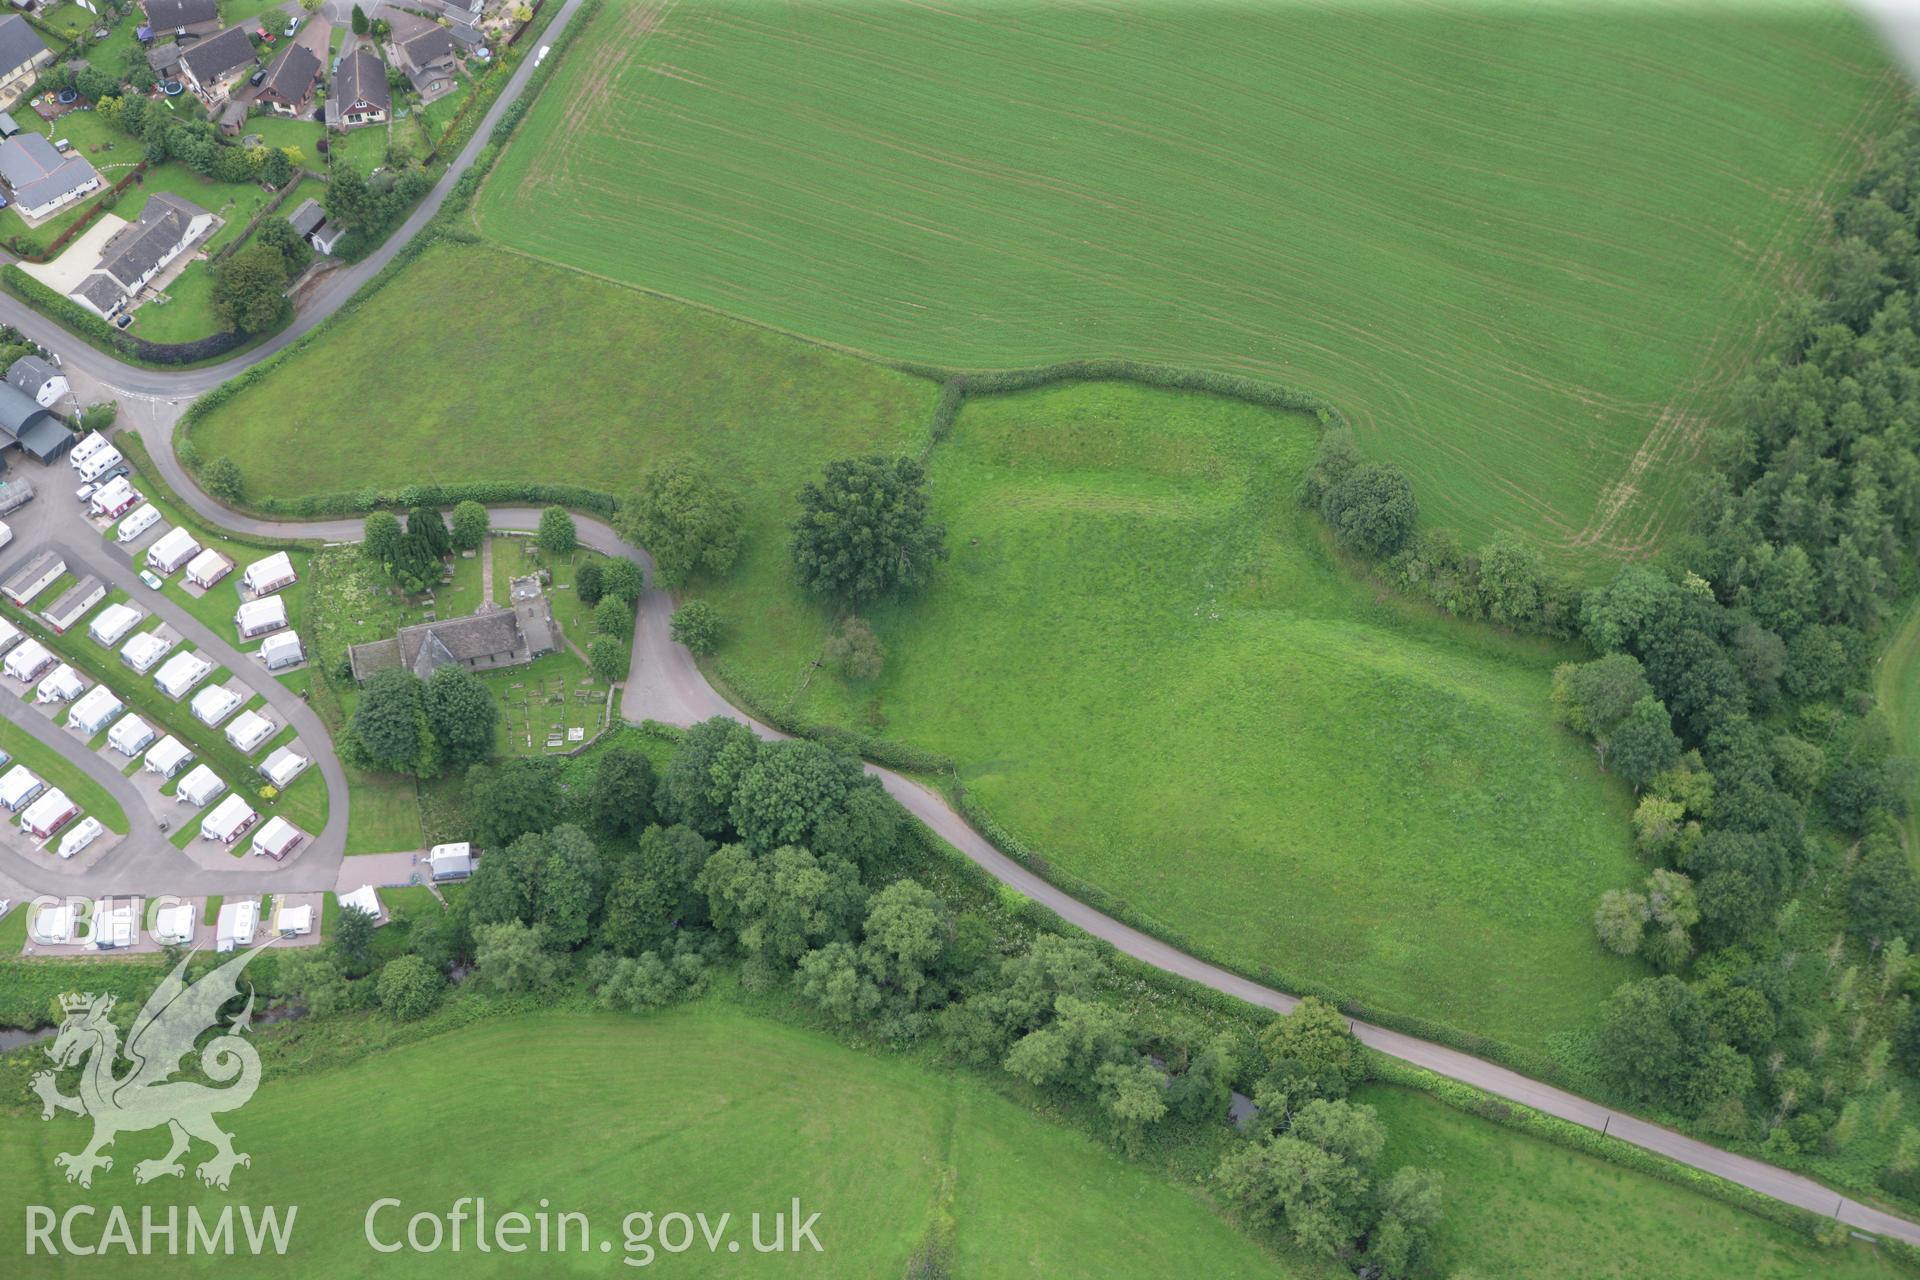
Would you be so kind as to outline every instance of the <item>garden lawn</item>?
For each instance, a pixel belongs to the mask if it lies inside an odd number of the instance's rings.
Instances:
[[[106,790],[84,773],[59,752],[10,722],[0,722],[0,748],[11,757],[6,768],[22,764],[52,785],[66,792],[86,814],[97,818],[111,831],[123,835],[129,830],[125,812]],[[56,728],[64,725],[64,710],[54,723]]]
[[[542,1254],[533,1270],[543,1276],[606,1276],[620,1270],[623,1217],[636,1210],[731,1213],[730,1235],[742,1248],[657,1255],[678,1276],[900,1276],[929,1230],[943,1176],[954,1180],[960,1274],[1176,1277],[1331,1276],[1331,1268],[1275,1261],[1191,1194],[965,1080],[930,1072],[905,1059],[873,1056],[709,1002],[648,1017],[546,1016],[495,1019],[330,1071],[269,1073],[252,1103],[232,1120],[237,1148],[252,1155],[234,1182],[250,1204],[299,1205],[298,1226],[280,1270],[318,1279],[367,1275],[372,1257],[362,1230],[370,1203],[383,1196],[401,1199],[400,1231],[413,1211],[444,1212],[459,1196],[485,1196],[490,1211],[577,1210],[591,1222],[592,1250]],[[0,1116],[0,1204],[66,1206],[96,1195],[62,1182],[50,1161],[83,1140],[85,1120],[42,1123],[36,1113]],[[123,1134],[108,1185],[119,1203],[226,1205],[230,1196],[172,1180],[137,1186],[127,1171],[164,1134]],[[751,1251],[750,1214],[785,1213],[798,1196],[824,1248],[766,1258]],[[231,1258],[96,1259],[98,1276],[228,1275]],[[0,1216],[0,1240],[16,1277],[66,1274],[64,1260],[26,1257],[19,1212]],[[469,1248],[403,1256],[407,1276],[494,1274]]]
[[[1548,685],[1558,648],[1435,616],[1387,597],[1333,564],[1315,520],[1291,498],[1317,439],[1309,419],[1222,399],[1101,382],[971,401],[931,458],[932,499],[953,556],[921,595],[867,612],[889,656],[881,678],[866,684],[810,667],[833,614],[782,579],[774,596],[750,578],[692,585],[730,620],[718,658],[723,676],[761,705],[949,754],[969,795],[1056,868],[1099,886],[1211,956],[1288,984],[1321,983],[1365,1005],[1540,1049],[1591,1023],[1607,993],[1640,969],[1601,950],[1589,924],[1597,897],[1644,874],[1631,853],[1627,787],[1600,775],[1590,750],[1549,720]],[[796,644],[755,620],[785,609],[813,615],[813,644]]]
[[[1803,275],[1829,193],[1847,182],[1904,100],[1904,83],[1861,22],[1838,3],[1749,8],[1735,17],[1678,6],[1482,6],[1471,15],[1418,5],[1136,6],[757,5],[723,2],[609,4],[566,58],[483,190],[475,216],[485,235],[525,252],[883,356],[979,368],[1115,355],[1230,370],[1320,393],[1351,416],[1366,449],[1406,465],[1431,522],[1459,528],[1470,546],[1511,527],[1596,575],[1611,557],[1648,552],[1684,513],[1691,465],[1766,333],[1783,285]]]

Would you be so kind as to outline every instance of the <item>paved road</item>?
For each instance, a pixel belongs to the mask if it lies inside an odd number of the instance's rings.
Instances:
[[[198,490],[174,457],[171,435],[189,399],[288,345],[338,308],[437,211],[453,178],[471,162],[501,111],[519,94],[532,68],[527,61],[446,177],[382,250],[360,265],[337,273],[305,300],[294,326],[263,347],[208,369],[170,374],[134,368],[83,346],[12,298],[0,294],[0,318],[62,352],[82,401],[119,398],[127,424],[140,432],[170,485],[206,518],[227,527],[264,535],[348,539],[358,536],[358,521],[264,522],[225,510]],[[1812,1212],[1831,1215],[1856,1228],[1920,1245],[1920,1226],[1840,1195],[1811,1179],[1729,1152],[1533,1080],[1483,1059],[1366,1023],[1354,1024],[1359,1038],[1379,1051],[1501,1097],[1613,1136]],[[1001,854],[951,810],[939,794],[910,779],[869,764],[868,769],[914,815],[991,875],[1050,909],[1073,925],[1150,965],[1270,1010],[1289,1011],[1297,999],[1207,964],[1090,908]],[[704,679],[688,651],[672,642],[667,630],[672,601],[655,589],[643,597],[623,715],[631,721],[650,719],[685,725],[718,714],[740,719],[768,738],[781,736],[731,707]],[[625,544],[602,522],[580,519],[581,541],[594,549],[648,563],[644,552]],[[493,513],[495,528],[533,528],[538,512],[529,508],[500,508]],[[570,20],[580,0],[567,0],[556,22]],[[5,867],[0,865],[0,896],[11,891]],[[332,816],[344,822],[345,799],[334,801]],[[198,627],[181,629],[200,640]]]

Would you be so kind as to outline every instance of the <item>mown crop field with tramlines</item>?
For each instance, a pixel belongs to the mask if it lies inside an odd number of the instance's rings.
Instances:
[[[1233,370],[1321,392],[1351,416],[1367,449],[1406,465],[1431,521],[1458,528],[1472,546],[1499,527],[1523,531],[1569,565],[1649,551],[1682,511],[1688,471],[1820,222],[1821,196],[1857,163],[1860,142],[1889,120],[1900,90],[1862,27],[1837,6],[1758,11],[1727,24],[1708,14],[1499,10],[1460,15],[1395,5],[1364,12],[1297,5],[1254,7],[1225,23],[1198,7],[1088,4],[1012,8],[609,4],[487,184],[475,217],[487,235],[525,252],[884,356],[962,366],[1029,365],[1072,356],[1120,355]]]

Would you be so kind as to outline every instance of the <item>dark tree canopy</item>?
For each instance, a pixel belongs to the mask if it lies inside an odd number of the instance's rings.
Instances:
[[[636,748],[620,745],[609,748],[597,762],[587,796],[587,807],[593,827],[606,837],[623,839],[635,836],[655,822],[654,793],[657,785],[654,768],[646,754]]]
[[[682,585],[697,569],[716,575],[729,571],[738,554],[744,516],[738,499],[703,468],[688,460],[678,459],[660,463],[646,474],[638,491],[621,506],[618,517],[621,536],[649,551],[661,584],[671,589]]]
[[[417,768],[426,749],[426,726],[421,683],[411,672],[401,668],[392,668],[375,673],[364,685],[350,725],[355,736],[364,749],[369,762],[376,768],[397,772],[412,772]]]
[[[1412,534],[1419,512],[1410,482],[1399,467],[1390,463],[1363,463],[1354,467],[1326,493],[1321,512],[1343,546],[1370,557],[1383,558],[1399,550]]]
[[[936,564],[947,557],[944,526],[929,521],[925,472],[917,461],[875,456],[831,462],[819,482],[809,482],[800,493],[801,516],[793,525],[792,550],[801,585],[818,594],[860,601],[890,596],[921,586],[930,579]]]
[[[464,811],[472,839],[486,849],[497,849],[527,833],[544,831],[558,823],[562,809],[557,762],[542,758],[516,758],[493,765],[477,765],[469,769],[464,791]]]
[[[439,748],[441,767],[463,770],[491,756],[499,717],[498,703],[481,680],[465,668],[450,664],[437,669],[426,683],[424,697],[427,724]]]

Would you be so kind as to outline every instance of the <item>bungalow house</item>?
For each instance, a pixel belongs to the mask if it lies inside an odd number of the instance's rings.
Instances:
[[[187,764],[192,762],[194,757],[190,749],[172,735],[167,735],[149,749],[143,761],[143,770],[157,774],[164,779],[171,779]]]
[[[207,804],[227,789],[224,783],[206,764],[197,765],[182,778],[175,792],[176,800],[197,808]]]
[[[387,47],[394,64],[403,72],[424,103],[429,103],[453,91],[456,86],[455,72],[457,64],[453,39],[447,29],[431,24],[404,37],[396,23],[393,42]]]
[[[53,62],[54,54],[23,17],[16,14],[0,19],[0,104],[10,105],[35,82],[39,69]]]
[[[65,859],[71,858],[92,844],[105,830],[97,818],[85,817],[63,837],[57,851],[60,858]],[[122,945],[130,945],[132,940],[130,935]]]
[[[69,380],[58,369],[34,354],[19,357],[8,369],[6,379],[9,384],[31,397],[43,408],[50,409],[71,391]]]
[[[48,839],[68,822],[79,815],[82,810],[62,791],[57,788],[45,792],[22,813],[21,824],[23,831],[39,839]]]
[[[297,578],[288,553],[281,551],[250,564],[243,573],[242,584],[247,592],[254,596],[263,596],[295,583]]]
[[[43,463],[49,462],[73,444],[73,436],[48,410],[30,395],[8,382],[0,382],[0,449],[14,444]]]
[[[185,82],[209,105],[222,102],[234,86],[251,74],[255,64],[255,51],[248,29],[244,26],[234,26],[184,49],[180,58],[180,67]]]
[[[304,43],[294,43],[271,65],[255,100],[269,106],[275,113],[296,118],[303,118],[311,114],[314,92],[321,79],[323,67],[320,59]]]
[[[104,685],[96,685],[69,708],[67,724],[89,738],[105,729],[125,708],[125,704]]]
[[[5,675],[23,684],[31,684],[36,681],[57,663],[57,658],[36,640],[28,639],[23,641],[8,653],[4,662]]]
[[[326,107],[328,125],[342,130],[387,122],[391,111],[391,92],[384,63],[372,49],[363,45],[344,57],[335,73],[334,87]]]
[[[30,221],[42,220],[101,186],[101,179],[91,164],[76,152],[60,153],[44,134],[22,133],[0,142],[0,175],[21,214]]]
[[[223,903],[217,917],[215,936],[215,953],[226,953],[251,943],[259,922],[260,906],[258,899],[247,899]]]
[[[304,648],[296,632],[286,631],[269,636],[262,644],[258,652],[268,670],[277,670],[297,665],[305,660]]]
[[[250,754],[272,737],[277,728],[273,720],[250,710],[240,712],[226,729],[225,736],[234,747],[244,753]]]
[[[131,759],[140,755],[157,737],[157,731],[137,714],[129,713],[114,724],[109,731],[108,744],[113,750]]]
[[[0,806],[11,812],[18,812],[46,789],[47,784],[24,766],[15,766],[0,778]]]
[[[124,603],[115,603],[102,610],[88,625],[89,636],[96,642],[109,647],[117,645],[140,620],[142,615],[138,609]]]
[[[161,517],[157,508],[150,503],[145,503],[121,520],[116,532],[116,540],[123,545],[133,543],[160,521]]]
[[[310,764],[309,759],[284,746],[272,751],[258,769],[274,786],[283,790]]]
[[[119,650],[122,660],[138,674],[145,674],[168,653],[172,646],[170,642],[161,638],[157,633],[151,632],[135,636]]]
[[[211,213],[172,193],[156,192],[149,196],[137,220],[115,232],[102,248],[98,263],[69,296],[104,317],[109,317],[218,224],[219,220]]]
[[[168,697],[178,700],[213,671],[213,664],[196,653],[187,652],[175,655],[162,665],[155,675],[155,685]]]
[[[470,616],[417,624],[399,629],[394,639],[349,646],[349,660],[355,681],[362,681],[383,668],[402,666],[424,680],[440,667],[455,664],[477,671],[521,664],[556,648],[552,619],[537,578],[513,578],[510,587],[513,608],[495,607]]]
[[[89,574],[82,577],[73,587],[62,593],[41,615],[57,633],[63,634],[105,597],[106,588],[99,578]]]
[[[156,912],[150,933],[154,940],[164,945],[183,945],[192,942],[197,926],[197,911],[193,902],[181,902],[160,907]]]
[[[302,831],[278,815],[267,820],[253,841],[253,852],[281,860],[304,839]],[[284,920],[289,912],[284,908],[277,914]]]
[[[187,563],[185,576],[188,583],[204,590],[210,588],[232,571],[234,562],[214,549],[206,548]]]
[[[146,0],[143,6],[147,17],[147,24],[156,34],[172,33],[178,36],[204,37],[220,30],[220,18],[216,0]]]
[[[202,548],[191,532],[181,527],[175,527],[154,542],[145,555],[147,567],[162,577],[171,575],[200,553]]]
[[[277,596],[244,602],[237,611],[235,617],[236,624],[242,639],[251,639],[289,626],[284,600]]]
[[[45,705],[58,702],[71,702],[85,692],[87,686],[85,681],[74,668],[62,662],[40,682],[35,691],[35,700],[37,704]]]
[[[234,793],[226,796],[203,821],[201,829],[202,838],[224,844],[231,845],[258,820],[258,815],[239,794]]]
[[[44,550],[28,561],[0,586],[0,590],[17,606],[25,607],[39,593],[65,573],[66,567],[63,557],[51,550]]]
[[[191,701],[190,708],[196,718],[211,726],[217,726],[237,709],[246,699],[226,686],[214,685],[201,690]]]

